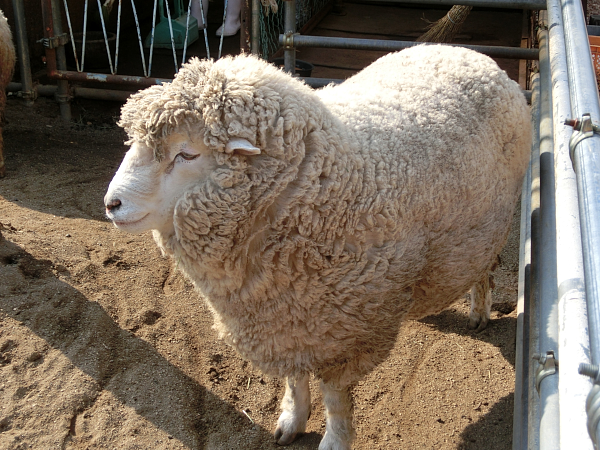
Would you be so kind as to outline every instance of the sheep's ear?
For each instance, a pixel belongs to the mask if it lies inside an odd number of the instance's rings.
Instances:
[[[248,140],[241,138],[232,138],[226,145],[225,152],[229,154],[235,152],[242,155],[257,155],[261,153],[260,149],[252,145]]]

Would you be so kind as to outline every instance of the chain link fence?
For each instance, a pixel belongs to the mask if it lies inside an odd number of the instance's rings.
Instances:
[[[277,13],[273,13],[265,7],[261,8],[260,23],[260,53],[263,58],[268,59],[279,49],[279,35],[284,33],[289,30],[284,30],[284,0],[277,0],[278,9]],[[331,0],[296,0],[296,31],[302,29],[309,21],[313,17],[329,4]]]

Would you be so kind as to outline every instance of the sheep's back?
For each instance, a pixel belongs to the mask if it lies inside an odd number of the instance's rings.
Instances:
[[[518,85],[488,57],[469,50],[444,46],[419,46],[383,57],[339,86],[325,89],[320,94],[323,101],[351,131],[365,162],[365,173],[370,173],[377,183],[377,198],[373,203],[393,210],[397,216],[389,224],[385,240],[398,242],[397,258],[390,263],[389,279],[410,272],[416,278],[412,318],[440,311],[459,298],[488,271],[505,242],[529,157],[531,135],[529,109]]]
[[[242,233],[215,233],[192,242],[193,246],[210,242],[210,251],[190,252],[191,258],[177,254],[182,267],[212,305],[219,334],[263,371],[277,376],[314,371],[323,378],[336,378],[335,370],[360,376],[387,357],[403,317],[415,317],[436,311],[459,298],[489,267],[504,242],[527,161],[529,125],[528,110],[519,88],[490,59],[470,51],[432,46],[388,55],[339,86],[315,92],[269,67],[235,58],[226,73],[229,78],[241,67],[253,69],[243,76],[262,88],[281,94],[277,122],[287,134],[278,140],[266,132],[264,157],[250,159],[248,179],[263,189],[270,172],[281,173],[282,161],[294,169],[285,183],[278,180],[262,191],[269,201],[254,203],[247,217],[259,217]],[[251,198],[258,190],[246,195],[241,183],[238,198]],[[245,247],[240,241],[243,236],[249,236]],[[211,226],[218,231],[215,214]]]

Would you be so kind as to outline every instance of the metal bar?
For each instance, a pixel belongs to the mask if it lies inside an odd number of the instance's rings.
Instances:
[[[122,4],[122,0],[119,0],[118,6],[117,19],[117,28],[116,39],[115,54],[114,73],[115,75],[118,70],[118,63],[120,43],[121,21]]]
[[[527,450],[528,434],[528,423],[529,367],[531,357],[529,351],[529,344],[530,334],[529,330],[530,312],[530,301],[529,297],[530,291],[530,269],[531,257],[530,253],[531,235],[530,231],[531,199],[529,189],[531,185],[531,163],[523,181],[521,201],[519,263],[516,345],[515,360],[515,382],[512,450]],[[535,126],[533,118],[531,123]]]
[[[540,404],[535,381],[535,370],[538,364],[531,357],[539,351],[539,318],[540,314],[539,299],[539,275],[540,225],[539,215],[540,211],[540,192],[539,188],[540,180],[539,154],[540,136],[539,126],[533,126],[532,152],[530,168],[531,174],[527,195],[530,195],[530,256],[529,279],[529,358],[526,362],[528,366],[528,372],[529,376],[527,389],[528,397],[528,414],[527,449],[539,449]],[[533,124],[539,124],[541,115],[541,85],[539,73],[533,75],[531,83],[532,89]]]
[[[137,34],[141,57],[144,75],[146,77],[150,76],[149,75],[146,65],[145,55],[144,51],[143,44],[139,22],[136,8],[133,0],[131,0],[132,9],[136,25]]]
[[[552,93],[554,132],[555,184],[557,252],[557,287],[558,291],[560,372],[559,381],[560,415],[560,448],[565,449],[591,450],[593,446],[586,429],[585,399],[592,386],[592,381],[586,377],[581,377],[578,371],[578,363],[590,363],[589,342],[583,261],[579,214],[577,203],[577,185],[576,178],[569,155],[569,139],[573,130],[564,125],[564,121],[571,116],[571,107],[563,23],[559,0],[549,0],[548,5],[548,23],[549,45],[552,81]]]
[[[584,265],[592,362],[596,365],[600,364],[600,205],[600,136],[594,135],[580,142],[574,150],[573,156],[578,188],[580,217],[582,233]],[[600,122],[600,107],[598,103],[598,93],[583,14],[580,2],[561,0],[564,25],[567,63],[570,85],[572,117],[579,117],[588,112],[595,123]]]
[[[67,0],[63,0],[67,22],[68,27],[71,41],[71,45],[73,52],[74,59],[76,64],[76,68],[78,72],[81,72],[81,69],[77,53],[73,31],[73,28],[71,23],[70,14],[68,7]]]
[[[199,9],[202,21],[203,33],[204,37],[207,56],[205,57],[210,60],[210,51],[207,31],[208,27],[206,22],[207,18],[205,18],[204,11],[204,9],[202,1],[207,1],[209,0],[190,0],[190,4],[191,2],[192,1],[198,1],[199,5]]]
[[[600,365],[600,135],[592,133],[592,135],[580,141],[571,151],[577,182],[584,266],[585,285],[590,341],[590,349],[592,364]],[[581,3],[568,0],[561,0],[561,4],[565,34],[565,42],[571,99],[571,113],[573,118],[580,118],[585,114],[590,114],[592,121],[597,125],[600,120],[600,108],[594,68],[592,62],[583,11]],[[600,426],[593,418],[598,416],[599,405],[594,401],[588,413],[588,430],[596,446],[600,441]]]
[[[295,0],[284,0],[284,35],[292,36],[296,31],[296,5]],[[295,63],[296,50],[294,45],[290,46],[284,46],[284,70],[290,74],[295,75],[295,69],[296,61]]]
[[[44,39],[51,39],[54,35],[54,31],[52,17],[51,0],[42,0],[41,5],[42,18],[44,26]],[[48,71],[57,71],[56,56],[56,49],[53,47],[45,47],[46,63]]]
[[[171,46],[172,48],[174,62],[175,68],[175,73],[179,72],[178,71],[178,66],[175,46],[173,30],[172,25],[171,15],[169,6],[169,2],[168,0],[164,0],[165,2],[170,33]]]
[[[83,98],[97,100],[103,100],[124,102],[129,98],[128,97],[138,91],[115,90],[81,87],[76,86],[71,88],[71,95],[75,98]],[[55,96],[58,89],[56,85],[36,85],[35,88],[37,95],[50,97]],[[7,87],[7,92],[20,92],[22,88],[22,83],[11,82]]]
[[[558,384],[558,373],[554,363],[560,359],[558,352],[558,300],[556,270],[556,211],[554,195],[555,188],[554,171],[554,155],[551,98],[551,81],[547,31],[541,29],[538,34],[539,39],[541,108],[540,121],[540,239],[538,272],[540,300],[539,352],[540,356],[538,370],[543,369],[539,374],[545,376],[535,381],[539,384],[541,417],[540,422],[540,450],[554,450],[560,448],[560,434]]]
[[[96,82],[109,84],[128,85],[143,87],[147,87],[158,84],[168,83],[172,81],[171,79],[166,79],[147,77],[119,75],[92,73],[86,72],[82,73],[64,70],[48,70],[47,74],[49,78],[59,80],[86,82]]]
[[[424,2],[423,0],[361,0],[361,3],[391,3],[420,4],[418,5],[426,4],[432,6],[449,6],[458,5],[478,7],[495,8],[519,9],[534,10],[546,10],[546,2],[539,0],[500,1],[498,0],[460,0],[458,3],[452,0],[428,0]]]
[[[308,77],[299,77],[299,79],[303,80],[307,85],[313,88],[318,88],[326,86],[330,84],[340,84],[345,80],[341,79],[318,78]]]
[[[185,63],[188,43],[189,33],[189,27],[191,12],[192,1],[190,0],[188,3],[188,7],[186,21],[186,31],[184,43],[183,48],[182,60],[182,64]]]
[[[154,0],[153,16],[152,23],[151,35],[149,55],[149,64],[147,77],[151,75],[151,73],[153,57],[154,39],[156,24],[157,4],[158,0]]]
[[[85,0],[84,9],[83,31],[82,42],[82,52],[81,65],[81,69],[82,73],[84,71],[85,53],[86,46],[87,32],[88,6],[88,0]]]
[[[222,48],[224,37],[225,29],[225,25],[227,14],[227,12],[228,0],[224,0],[224,8],[223,13],[222,26],[221,30],[222,30],[220,37],[219,44],[218,56],[217,59],[220,59],[222,54]]]
[[[102,7],[100,1],[101,0],[97,0],[97,4],[99,12],[102,29],[107,54],[109,62],[110,70],[113,75],[115,74],[115,70],[113,64],[110,48],[108,41],[108,38],[105,23],[104,16],[102,12]]]
[[[54,96],[57,90],[57,85],[39,85],[39,84],[34,87],[37,96]],[[11,82],[6,86],[6,91],[9,92],[17,93],[21,91],[23,87],[23,84],[18,82]]]
[[[44,37],[50,39],[58,35],[62,34],[62,27],[60,21],[60,11],[56,0],[42,0],[42,12],[44,27]],[[71,111],[69,101],[69,88],[67,80],[62,80],[57,83],[58,89],[55,97],[58,102],[62,120],[71,121]],[[66,70],[66,60],[64,46],[59,46],[52,49],[46,47],[46,61],[48,70],[59,69]]]
[[[124,91],[118,90],[102,89],[82,87],[72,87],[72,93],[73,97],[100,100],[114,101],[121,102],[125,102],[130,96],[137,91]]]
[[[243,6],[241,14],[241,20],[240,43],[240,53],[251,53],[251,29],[250,12],[251,12],[249,0],[243,0]]]
[[[261,10],[260,12],[261,5],[260,0],[252,0],[252,10],[251,17],[252,15],[251,36],[251,52],[257,56],[260,52],[260,18]]]
[[[376,50],[393,51],[400,50],[418,45],[435,45],[430,43],[423,43],[411,41],[402,41],[382,40],[328,37],[316,36],[295,35],[293,38],[293,44],[294,48],[307,47],[332,48],[364,50]],[[514,47],[490,46],[467,45],[457,44],[443,44],[446,45],[457,46],[471,49],[492,57],[501,58],[535,60],[539,59],[538,53],[537,49],[518,48]],[[284,45],[285,36],[280,34],[279,39],[280,45]]]
[[[21,80],[24,86],[23,93],[23,98],[26,100],[27,104],[32,104],[35,99],[35,92],[33,88],[28,44],[25,18],[23,4],[23,0],[12,0],[16,28],[13,34],[15,38],[17,46],[19,58],[18,58]]]

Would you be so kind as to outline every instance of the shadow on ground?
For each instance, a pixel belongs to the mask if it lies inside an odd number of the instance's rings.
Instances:
[[[0,236],[0,272],[6,286],[11,286],[11,292],[0,292],[0,319],[4,329],[0,351],[2,368],[5,375],[3,389],[5,394],[9,394],[12,376],[29,377],[33,387],[14,391],[13,398],[19,397],[28,402],[38,390],[50,390],[50,407],[56,410],[47,417],[40,418],[38,427],[53,426],[49,422],[59,420],[64,413],[69,424],[65,431],[65,442],[80,440],[84,442],[99,420],[107,422],[115,419],[98,417],[107,412],[95,407],[96,402],[104,402],[104,409],[119,408],[119,404],[124,406],[119,426],[136,421],[139,434],[140,422],[147,421],[163,432],[167,439],[175,439],[190,449],[206,448],[208,431],[211,427],[211,419],[203,414],[203,406],[208,403],[222,403],[221,408],[226,408],[228,416],[246,424],[248,419],[168,361],[150,344],[118,326],[108,313],[98,303],[89,300],[79,291],[55,277],[54,273],[56,269],[51,261],[37,259],[20,247]],[[41,351],[19,356],[17,345],[20,340],[10,335],[27,333],[24,327],[45,341]],[[6,438],[12,428],[16,431],[35,417],[27,417],[29,409],[11,411],[10,419],[3,421],[1,430]],[[55,373],[62,379],[53,378],[51,385],[41,386],[40,372],[55,370],[58,365],[63,367]],[[270,432],[254,425],[254,435],[263,442],[272,439]],[[8,318],[17,321],[20,327],[11,333]],[[148,317],[148,324],[157,318]],[[117,401],[107,399],[106,394]],[[232,434],[236,427],[232,422]]]

